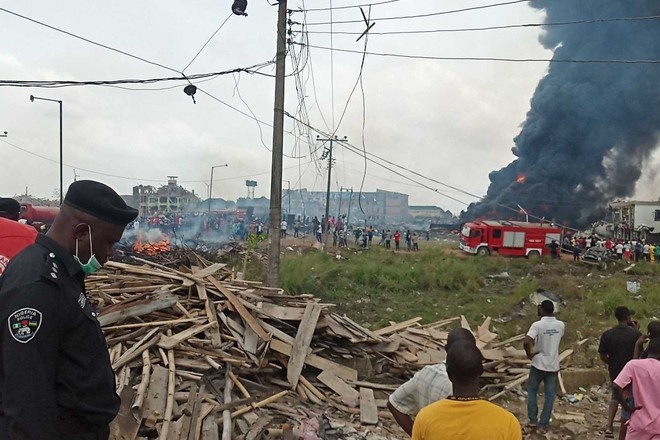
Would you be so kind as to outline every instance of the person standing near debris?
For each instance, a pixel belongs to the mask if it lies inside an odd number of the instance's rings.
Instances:
[[[385,247],[386,249],[390,249],[391,247],[392,234],[390,230],[388,228],[386,232],[385,243]]]
[[[623,253],[624,247],[623,243],[619,241],[616,245],[615,247],[616,253],[618,259],[621,260],[623,259]]]
[[[108,440],[109,424],[118,413],[120,401],[116,393],[115,377],[110,362],[108,348],[95,311],[85,295],[85,277],[101,268],[113,252],[113,246],[121,237],[126,225],[137,217],[138,211],[128,206],[114,190],[99,182],[80,180],[70,186],[60,210],[47,234],[38,236],[35,243],[24,250],[11,261],[0,281],[0,340],[0,438],[16,440]]]
[[[393,237],[394,238],[395,246],[395,250],[399,250],[400,248],[400,236],[401,236],[398,230],[396,230]]]
[[[639,329],[639,324],[632,320],[634,312],[624,306],[620,306],[615,309],[615,315],[618,325],[608,330],[601,336],[598,350],[601,360],[607,364],[610,378],[613,384],[616,378],[628,362],[633,359],[636,342],[642,335]],[[615,390],[614,384],[612,386],[612,394],[608,410],[608,419],[606,429],[606,434],[609,438],[613,438],[613,426],[619,403]],[[625,438],[625,424],[631,415],[623,408],[621,415],[621,425],[619,439]],[[630,387],[626,392],[631,392]]]
[[[644,359],[648,357],[648,350],[644,350],[644,344],[652,339],[660,337],[660,321],[653,321],[648,324],[647,329],[647,334],[640,337],[636,342],[633,357],[635,359]]]
[[[447,374],[447,366],[446,361],[438,364],[426,366],[415,374],[412,378],[395,390],[388,399],[387,406],[395,420],[408,435],[412,435],[413,427],[412,417],[418,414],[420,410],[430,404],[447,397],[452,394],[452,385]],[[447,352],[458,341],[468,342],[476,346],[475,336],[468,330],[460,327],[452,330],[448,335],[445,347]]]
[[[281,222],[281,238],[286,238],[287,236],[287,232],[288,226],[287,221],[283,219]]]
[[[551,258],[553,259],[557,259],[559,254],[559,246],[557,242],[553,239],[550,244],[547,245],[550,249]]]
[[[530,427],[536,428],[538,433],[543,434],[547,433],[555,397],[559,370],[559,347],[561,339],[565,332],[565,324],[554,316],[554,303],[549,300],[543,300],[536,310],[541,319],[533,323],[524,339],[523,345],[528,358],[532,361],[528,381],[528,398],[527,407]],[[538,407],[537,400],[538,388],[543,381],[545,398],[543,408],[540,419],[538,419]]]
[[[618,401],[622,405],[622,409],[630,414],[630,421],[627,427],[627,436],[624,432],[624,438],[631,440],[639,440],[656,439],[660,437],[660,397],[660,338],[653,338],[649,343],[647,359],[636,359],[628,362],[614,380],[614,390]],[[634,397],[634,401],[627,398],[625,390],[631,387]]]
[[[37,235],[37,230],[33,227],[19,223],[20,203],[12,198],[0,198],[0,275],[1,275],[11,259],[26,247],[33,243]]]
[[[449,397],[431,404],[420,411],[414,422],[412,440],[442,440],[446,439],[475,440],[522,440],[522,432],[520,424],[513,414],[479,397],[479,379],[483,371],[483,360],[480,350],[471,342],[459,341],[450,348],[447,355],[447,373],[452,385],[452,392]]]

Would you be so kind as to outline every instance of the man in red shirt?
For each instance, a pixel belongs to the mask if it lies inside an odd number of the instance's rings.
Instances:
[[[20,211],[20,205],[16,200],[9,198],[0,198],[0,276],[2,274],[10,260],[24,248],[33,243],[37,235],[37,231],[32,227],[18,223],[18,219]]]

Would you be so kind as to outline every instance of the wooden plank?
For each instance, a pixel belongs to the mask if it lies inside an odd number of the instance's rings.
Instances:
[[[136,317],[144,315],[160,310],[169,308],[176,304],[178,298],[167,290],[158,290],[152,294],[146,295],[139,300],[135,301],[131,299],[127,301],[110,306],[104,309],[99,315],[98,320],[101,326],[106,326],[132,317]]]
[[[423,319],[422,317],[418,317],[396,324],[394,324],[380,329],[374,330],[375,335],[383,336],[388,334],[397,332],[404,329],[412,326]]]
[[[561,372],[558,372],[558,380],[560,387],[561,394],[562,396],[567,394],[567,393],[564,382],[562,377]]]
[[[271,303],[264,303],[260,307],[263,312],[268,315],[276,319],[288,321],[301,321],[304,316],[304,309],[300,307],[285,307],[281,306]]]
[[[118,269],[124,272],[142,275],[149,275],[169,279],[181,281],[184,287],[188,287],[194,285],[194,280],[183,276],[177,275],[172,272],[167,272],[159,270],[154,270],[141,267],[113,261],[108,261],[104,266],[105,268],[112,269]]]
[[[250,427],[250,429],[246,435],[244,440],[255,440],[260,439],[263,432],[266,426],[272,422],[273,418],[272,416],[263,416],[265,417],[260,417],[258,421]]]
[[[215,416],[209,415],[203,419],[202,429],[201,436],[201,440],[219,440],[219,432],[218,427]]]
[[[136,392],[131,387],[124,387],[120,395],[121,403],[117,417],[112,422],[110,425],[110,440],[135,440],[141,423],[134,417],[131,406]]]
[[[169,370],[156,364],[153,368],[147,393],[146,401],[144,406],[143,415],[145,419],[144,425],[150,428],[155,427],[157,422],[163,420],[165,413],[167,398],[168,374]]]
[[[220,347],[222,344],[219,328],[217,313],[215,306],[212,300],[207,296],[206,291],[205,285],[201,283],[197,283],[196,286],[200,299],[204,301],[205,308],[206,314],[210,323],[216,324],[208,329],[207,333],[211,336],[212,346],[216,347]],[[200,273],[198,272],[196,275]]]
[[[305,359],[306,364],[321,370],[328,370],[342,379],[354,381],[358,379],[358,374],[357,370],[336,363],[317,355],[309,353]],[[276,339],[271,339],[270,348],[275,351],[283,354],[287,356],[290,356],[292,350],[292,346]]]
[[[245,307],[240,300],[240,299],[225,287],[212,277],[207,277],[207,280],[212,284],[223,294],[236,310],[242,318],[246,324],[250,326],[254,331],[262,340],[267,341],[271,339],[270,335],[262,328],[256,320]]]
[[[215,325],[215,323],[208,323],[206,324],[200,325],[193,327],[187,329],[179,333],[172,336],[162,336],[160,340],[157,345],[161,348],[168,350],[173,348],[180,343],[189,339],[195,335],[202,332],[208,328]]]
[[[350,407],[356,407],[360,397],[360,393],[330,371],[324,371],[317,376],[319,381],[320,381],[340,396],[343,403]]]
[[[359,392],[360,398],[360,420],[361,424],[366,425],[374,425],[378,424],[378,409],[375,402],[373,391],[371,388],[361,387]]]
[[[226,266],[226,264],[220,263],[215,263],[210,266],[206,268],[193,272],[193,276],[201,280],[209,276],[213,275]]]
[[[301,374],[309,348],[322,308],[318,304],[309,302],[306,307],[296,335],[287,367],[287,379],[293,389],[297,386],[300,374]]]

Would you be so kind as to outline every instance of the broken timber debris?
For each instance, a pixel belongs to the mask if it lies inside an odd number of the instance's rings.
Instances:
[[[302,401],[323,405],[356,417],[365,425],[376,424],[389,414],[378,410],[377,402],[383,402],[391,391],[422,367],[444,361],[444,347],[450,325],[460,325],[473,331],[485,359],[484,378],[497,398],[526,380],[528,362],[523,351],[510,344],[521,341],[523,334],[498,343],[497,335],[489,330],[490,319],[473,330],[464,317],[451,318],[425,325],[417,318],[372,330],[333,312],[330,304],[323,304],[311,295],[291,296],[253,281],[235,280],[231,271],[222,264],[210,264],[195,253],[185,258],[179,255],[177,268],[136,258],[130,264],[109,262],[104,269],[86,279],[90,300],[100,309],[99,319],[106,337],[122,403],[119,415],[112,425],[112,440],[159,439],[184,439],[255,438],[267,429],[281,429],[283,423],[297,424],[299,419],[310,416],[294,407]],[[368,358],[378,365],[378,374],[358,368],[356,360]],[[573,350],[567,350],[561,356],[568,357]]]

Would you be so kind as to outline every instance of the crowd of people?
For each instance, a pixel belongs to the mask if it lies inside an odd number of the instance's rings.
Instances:
[[[608,238],[604,239],[594,235],[588,236],[574,236],[571,237],[565,236],[562,244],[565,249],[572,250],[574,261],[578,261],[589,249],[603,249],[610,252],[615,258],[629,262],[637,262],[641,261],[656,262],[660,263],[660,246],[643,239],[628,241]]]
[[[414,440],[460,439],[465,440],[489,439],[500,440],[522,440],[522,427],[513,414],[480,398],[479,379],[483,371],[483,360],[471,331],[458,327],[449,333],[446,344],[446,362],[425,367],[390,395],[387,405],[397,423]],[[648,440],[660,438],[660,321],[651,321],[644,336],[639,330],[639,324],[632,319],[634,312],[623,305],[614,310],[618,325],[602,334],[598,351],[602,360],[607,364],[612,384],[612,393],[605,429],[605,438],[614,438],[613,426],[618,406],[622,407],[618,439]],[[539,320],[532,324],[523,341],[523,348],[532,363],[528,377],[527,400],[528,430],[544,435],[549,431],[558,382],[560,342],[566,330],[565,323],[555,318],[555,304],[548,299],[538,305]],[[541,382],[544,386],[544,401],[540,416],[537,398]]]
[[[381,246],[387,249],[401,250],[404,246],[409,251],[419,251],[419,242],[422,237],[417,231],[392,229],[384,227],[379,230],[372,225],[363,227],[347,226],[344,215],[337,218],[331,215],[324,229],[324,217],[319,220],[316,216],[304,223],[299,217],[293,224],[293,238],[302,237],[305,232],[312,233],[316,241],[320,243],[324,243],[324,235],[327,231],[332,240],[332,247],[349,248],[349,237],[353,236],[355,245],[360,248],[367,249],[374,245],[375,239],[378,241],[377,246]],[[281,220],[280,233],[281,238],[288,237],[288,231],[292,226],[285,220]],[[430,239],[428,230],[425,236],[426,241]]]

